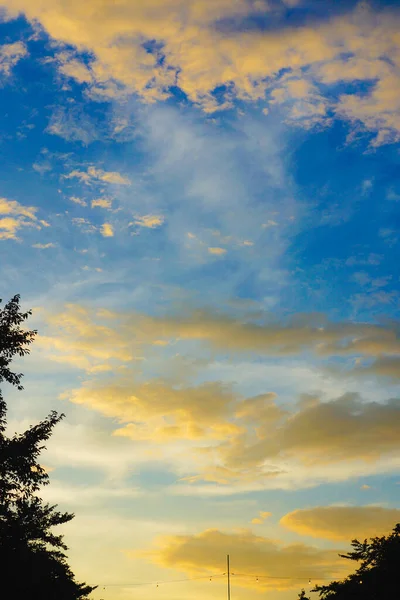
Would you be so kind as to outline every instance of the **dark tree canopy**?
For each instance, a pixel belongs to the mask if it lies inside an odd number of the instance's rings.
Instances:
[[[400,597],[400,524],[397,524],[390,535],[369,539],[362,542],[354,539],[351,543],[353,550],[347,554],[339,556],[346,559],[358,562],[360,565],[355,572],[341,581],[335,581],[325,586],[317,586],[312,592],[318,592],[320,597],[324,600],[394,600]],[[307,600],[304,595],[299,597]]]
[[[75,515],[57,511],[56,507],[46,503],[37,495],[41,487],[49,483],[49,477],[39,461],[40,452],[45,448],[44,444],[50,437],[55,426],[64,416],[53,411],[46,419],[22,433],[10,437],[6,436],[7,408],[0,391],[0,577],[2,589],[10,590],[10,598],[40,600],[84,600],[95,588],[76,582],[73,574],[68,565],[65,553],[67,549],[62,536],[53,533],[53,527],[69,522]],[[5,381],[21,389],[21,374],[11,371],[10,365],[14,356],[23,356],[29,352],[28,346],[34,339],[36,332],[23,330],[21,325],[31,313],[20,311],[19,296],[15,296],[0,312],[0,384]]]
[[[0,385],[4,380],[13,385],[17,385],[18,389],[22,389],[20,382],[22,375],[14,372],[9,369],[9,365],[15,356],[23,356],[29,353],[29,346],[33,341],[37,332],[32,330],[24,330],[20,325],[31,315],[31,311],[22,312],[20,308],[20,297],[16,294],[0,311]]]

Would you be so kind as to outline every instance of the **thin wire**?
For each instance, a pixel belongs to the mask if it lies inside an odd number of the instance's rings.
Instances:
[[[235,573],[231,573],[231,575],[238,577],[262,578],[273,579],[296,580],[312,580],[316,581],[325,580],[331,579],[332,578],[314,577],[310,577],[306,576],[300,577],[289,577],[277,576],[259,575],[247,574]]]
[[[113,584],[98,584],[97,588],[118,587],[133,587],[151,585],[162,585],[172,583],[177,583],[194,581],[202,579],[210,579],[210,580],[218,578],[225,577],[226,573],[220,574],[211,574],[195,577],[176,580],[170,580],[146,582]],[[311,578],[306,576],[302,577],[291,577],[275,576],[251,574],[235,573],[231,573],[232,576],[237,577],[244,577],[258,579],[296,580],[306,580],[321,581],[330,579],[332,578],[316,577]]]
[[[146,582],[118,584],[97,584],[97,588],[118,587],[124,587],[152,585],[162,585],[170,583],[176,583],[185,582],[203,579],[211,579],[218,578],[226,576],[226,572],[222,574],[211,574],[202,576],[183,579],[175,580],[170,580]]]

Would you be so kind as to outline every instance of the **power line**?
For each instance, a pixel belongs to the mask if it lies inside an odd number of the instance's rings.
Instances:
[[[104,584],[97,584],[97,588],[118,587],[131,587],[136,586],[157,585],[162,585],[172,583],[177,583],[193,581],[203,579],[211,579],[225,577],[226,573],[220,574],[210,574],[202,576],[188,578],[175,580],[166,580],[162,581],[158,580],[150,582],[137,582]]]
[[[121,587],[131,587],[153,585],[158,586],[173,583],[178,583],[195,581],[203,579],[208,579],[211,581],[220,578],[229,576],[229,591],[230,589],[230,581],[231,577],[241,577],[255,579],[255,580],[262,579],[288,580],[299,581],[307,581],[311,584],[311,580],[316,581],[322,581],[329,580],[332,578],[320,577],[313,577],[311,578],[307,576],[297,577],[278,576],[253,574],[235,573],[230,571],[230,568],[226,573],[216,574],[210,574],[202,576],[172,580],[157,580],[149,582],[134,582],[122,583],[100,584],[97,585],[98,588]]]

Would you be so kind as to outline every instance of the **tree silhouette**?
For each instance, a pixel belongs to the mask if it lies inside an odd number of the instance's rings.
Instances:
[[[63,536],[54,534],[51,528],[68,522],[74,518],[74,514],[57,512],[56,507],[45,503],[37,494],[41,487],[49,483],[48,474],[38,461],[41,451],[46,447],[42,444],[49,439],[55,426],[64,416],[53,411],[46,419],[22,433],[10,437],[6,435],[7,420],[6,415],[7,407],[0,391],[0,574],[2,588],[9,590],[12,597],[20,599],[29,598],[33,600],[84,600],[96,588],[75,582],[74,575],[68,565],[65,553],[67,547],[63,541]],[[13,372],[10,367],[13,357],[27,354],[37,332],[23,330],[21,326],[31,313],[20,311],[19,296],[15,296],[0,312],[0,383],[6,381],[22,389],[21,380],[22,374]]]
[[[361,563],[357,570],[342,581],[335,581],[325,586],[316,586],[312,592],[319,592],[319,596],[324,600],[393,600],[399,597],[400,585],[400,576],[399,572],[400,562],[400,524],[397,524],[390,535],[386,536],[371,538],[369,542],[366,538],[363,542],[354,539],[351,543],[353,550],[347,554],[339,556],[343,558]]]

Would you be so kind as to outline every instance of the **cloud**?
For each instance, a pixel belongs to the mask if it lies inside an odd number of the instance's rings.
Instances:
[[[53,243],[44,243],[46,244],[39,243],[35,243],[37,244],[33,244],[32,247],[40,249],[45,249],[54,248],[55,246],[55,244]]]
[[[356,538],[360,540],[389,533],[396,523],[400,522],[400,509],[392,509],[375,506],[327,506],[296,510],[287,514],[280,520],[280,524],[290,530],[302,535],[307,535],[318,538],[324,538],[334,540],[345,540],[349,541]]]
[[[310,465],[349,462],[356,460],[376,461],[384,454],[395,454],[399,447],[400,423],[400,399],[391,399],[385,403],[365,402],[356,394],[346,394],[342,397],[326,402],[321,402],[317,399],[309,406],[288,412],[280,410],[270,401],[263,407],[271,409],[265,415],[258,418],[256,414],[250,420],[251,428],[247,435],[233,439],[231,445],[223,445],[220,449],[225,465],[234,469],[257,467],[272,459],[294,459],[305,465]]]
[[[155,228],[161,226],[164,222],[164,217],[159,215],[151,214],[141,216],[137,216],[132,224],[142,227],[147,228]]]
[[[114,235],[114,231],[112,225],[109,223],[104,223],[101,227],[101,233],[103,237],[113,237]]]
[[[48,336],[42,335],[37,336],[37,345],[48,353],[55,360],[75,365],[82,369],[90,371],[111,361],[117,361],[123,364],[134,359],[134,347],[131,336],[124,336],[123,328],[120,330],[118,317],[113,318],[113,314],[100,310],[94,311],[75,305],[66,305],[64,312],[45,315],[52,334]]]
[[[76,217],[72,218],[72,223],[78,227],[85,233],[92,233],[90,234],[97,232],[98,228],[89,221],[89,220],[82,217]]]
[[[272,513],[270,512],[260,511],[258,517],[252,519],[251,523],[254,524],[263,524],[266,519],[272,515]]]
[[[166,365],[171,358],[164,354],[174,341],[174,354],[181,354],[185,343],[198,340],[223,353],[250,351],[263,355],[291,355],[314,351],[325,356],[347,354],[379,356],[384,352],[397,352],[395,328],[353,323],[335,323],[319,328],[319,318],[303,315],[286,324],[256,326],[220,316],[212,319],[206,314],[161,318],[140,314],[120,313],[69,305],[63,313],[47,316],[50,328],[47,336],[38,336],[38,344],[50,359],[60,361],[87,372],[90,378],[80,387],[67,392],[65,397],[74,403],[86,406],[121,423],[114,435],[141,442],[163,443],[164,448],[171,447],[195,461],[182,475],[186,482],[197,485],[198,481],[243,485],[262,481],[266,487],[289,487],[314,484],[322,480],[339,480],[395,469],[400,436],[400,402],[395,398],[373,402],[353,392],[322,401],[318,394],[309,395],[308,400],[292,398],[290,406],[283,406],[281,399],[271,391],[244,398],[229,386],[218,381],[196,385],[183,384],[187,362],[178,363],[176,373],[165,367],[161,375],[170,379],[157,378],[157,366],[150,379],[139,367],[147,357],[159,356]]]
[[[36,213],[38,209],[35,207],[22,205],[16,201],[4,198],[0,198],[0,240],[4,240],[11,239],[18,240],[17,232],[24,227],[33,227],[40,230],[43,227],[48,226],[47,222],[42,220],[38,220]]]
[[[175,388],[163,382],[153,381],[143,383],[137,382],[132,378],[114,382],[105,382],[101,385],[93,385],[89,383],[64,395],[74,403],[87,406],[109,417],[117,418],[121,423],[128,423],[114,432],[117,436],[129,438],[133,440],[150,440],[160,443],[170,440],[197,440],[197,443],[204,443],[208,440],[220,440],[239,433],[241,429],[237,424],[230,422],[230,413],[234,398],[231,390],[218,383],[210,383],[199,386]]]
[[[75,106],[68,106],[68,108],[58,107],[54,110],[50,118],[46,131],[51,134],[59,136],[68,141],[76,141],[81,142],[86,146],[95,141],[100,139],[98,126],[89,115],[85,113],[82,109]]]
[[[4,44],[0,45],[0,72],[3,76],[7,77],[11,75],[11,71],[18,62],[28,54],[25,45],[21,42],[17,42],[9,44]]]
[[[231,107],[235,100],[256,101],[262,100],[273,109],[278,104],[287,104],[289,119],[307,127],[324,122],[328,124],[333,114],[375,134],[374,145],[396,141],[400,134],[400,108],[398,99],[400,48],[397,32],[399,24],[398,12],[391,10],[374,10],[362,3],[354,9],[329,18],[289,27],[278,19],[273,29],[249,29],[247,20],[256,14],[271,21],[270,11],[276,4],[221,0],[215,0],[211,9],[208,0],[198,0],[188,3],[184,0],[150,0],[144,4],[123,0],[116,6],[112,1],[90,0],[83,9],[77,0],[44,0],[38,5],[26,0],[3,0],[12,17],[22,11],[31,22],[39,22],[52,38],[75,48],[79,53],[60,51],[58,59],[60,73],[79,82],[93,99],[114,99],[134,92],[147,102],[168,99],[172,86],[178,86],[187,97],[207,112]],[[364,82],[369,86],[363,94],[347,89],[336,98],[330,89],[345,82]],[[92,55],[92,61],[82,61],[79,57],[82,52]],[[219,97],[214,90],[221,90]]]
[[[392,357],[388,356],[379,357],[367,366],[356,367],[352,372],[356,375],[360,375],[364,377],[370,375],[384,377],[395,382],[400,379],[400,357],[396,356]]]
[[[227,253],[226,249],[219,247],[209,247],[208,250],[209,253],[213,255],[220,256],[221,256]]]
[[[158,539],[157,548],[140,554],[158,565],[184,572],[189,576],[197,576],[207,572],[219,575],[225,572],[224,558],[227,552],[231,553],[233,569],[242,575],[235,578],[235,586],[251,588],[284,590],[302,587],[300,583],[307,583],[310,579],[315,583],[342,575],[346,572],[344,561],[338,557],[338,550],[324,550],[302,544],[283,545],[275,540],[255,535],[249,531],[244,530],[232,533],[214,529],[209,529],[197,534],[165,536]],[[137,552],[132,555],[137,556]]]
[[[69,199],[74,203],[83,207],[87,207],[87,202],[84,200],[80,198],[75,196],[71,196]]]
[[[220,483],[276,480],[274,486],[294,484],[293,473],[297,471],[298,482],[330,478],[346,478],[362,471],[364,462],[370,468],[386,458],[396,457],[399,448],[400,430],[400,400],[390,400],[385,403],[365,402],[354,393],[323,403],[317,399],[305,405],[301,403],[291,411],[282,409],[273,393],[243,399],[221,383],[215,382],[189,387],[174,387],[163,381],[138,382],[133,373],[110,381],[104,380],[96,384],[88,381],[81,387],[64,394],[71,402],[91,408],[110,418],[118,419],[122,426],[113,435],[139,441],[168,444],[179,442],[182,452],[191,453],[198,463],[196,474],[183,479],[193,484],[200,480]]]
[[[285,323],[273,323],[261,324],[237,320],[229,316],[199,310],[179,316],[153,317],[142,315],[133,315],[127,318],[127,326],[134,328],[136,336],[144,341],[156,339],[166,339],[179,341],[196,340],[222,352],[254,352],[262,355],[285,356],[300,354],[305,351],[311,351],[320,357],[337,356],[379,356],[385,354],[392,356],[400,354],[400,343],[395,326],[386,326],[367,323],[339,322],[330,323],[323,314],[306,314],[294,316]]]
[[[73,170],[68,174],[63,177],[67,179],[77,178],[82,182],[88,185],[101,181],[101,182],[118,185],[130,185],[130,180],[126,177],[117,172],[111,172],[102,170],[97,168],[91,165],[86,171]]]
[[[96,198],[98,199],[93,199],[91,202],[91,207],[93,208],[98,207],[107,209],[111,208],[112,204],[111,205],[111,200],[107,198]]]
[[[400,341],[397,334],[397,324],[378,325],[360,322],[330,322],[323,314],[304,314],[296,315],[284,322],[268,322],[264,324],[236,319],[230,316],[198,310],[193,312],[181,311],[180,315],[151,316],[145,314],[129,312],[114,313],[100,310],[92,311],[79,305],[69,304],[64,312],[60,314],[60,324],[59,337],[69,345],[79,347],[82,343],[87,348],[92,343],[96,346],[96,331],[109,328],[118,340],[125,340],[125,345],[129,346],[134,338],[136,348],[161,343],[182,343],[196,341],[216,351],[238,353],[248,352],[269,356],[283,356],[300,355],[305,352],[312,352],[323,359],[332,356],[376,357],[380,362],[385,357],[395,359],[400,353]],[[90,227],[91,223],[81,217],[72,220],[79,226]],[[48,315],[51,324],[56,316]]]

